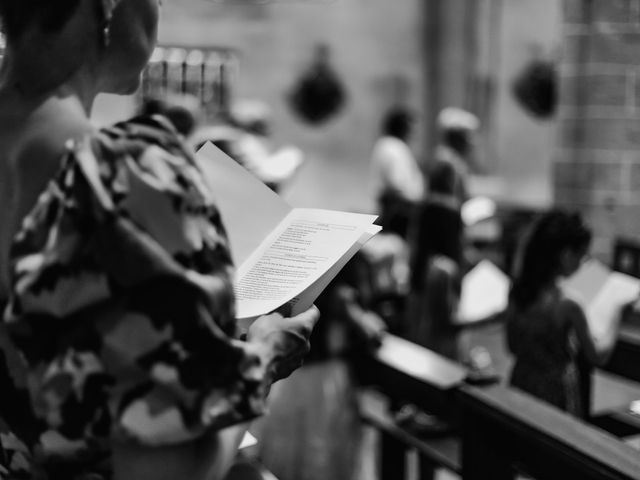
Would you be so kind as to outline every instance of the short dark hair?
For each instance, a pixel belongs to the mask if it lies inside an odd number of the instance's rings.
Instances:
[[[384,134],[402,139],[406,139],[410,133],[413,120],[413,115],[409,110],[402,108],[394,108],[387,113],[383,119],[382,126],[382,131]]]
[[[468,129],[448,127],[442,130],[441,135],[442,143],[451,148],[461,155],[466,156],[471,151],[471,133]]]
[[[45,31],[55,31],[61,28],[69,19],[78,6],[81,0],[0,0],[0,19],[1,17],[4,32],[8,38],[14,38],[20,36],[31,24],[36,23]]]
[[[193,133],[197,124],[197,120],[194,114],[185,106],[179,103],[179,100],[170,98],[166,99],[153,97],[147,97],[143,102],[139,110],[139,115],[161,115],[167,118],[176,129],[180,133],[186,137]]]

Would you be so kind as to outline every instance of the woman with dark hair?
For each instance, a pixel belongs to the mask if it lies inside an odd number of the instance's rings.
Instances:
[[[270,385],[299,366],[318,313],[315,308],[290,319],[276,313],[258,318],[244,340],[237,339],[230,248],[218,210],[197,164],[170,124],[159,117],[141,117],[97,131],[88,116],[97,93],[131,93],[138,87],[141,73],[155,45],[159,0],[1,0],[0,9],[7,44],[0,71],[0,200],[6,215],[0,223],[0,303],[6,305],[0,336],[0,478],[153,480],[219,479],[234,457],[245,421],[263,413]]]
[[[589,249],[591,234],[579,215],[554,210],[544,214],[534,222],[523,238],[514,267],[513,282],[509,300],[507,331],[508,346],[515,357],[515,362],[511,375],[511,384],[576,416],[583,418],[587,416],[588,399],[583,398],[579,360],[579,354],[591,364],[600,364],[606,360],[615,343],[617,324],[612,326],[612,330],[602,339],[597,341],[591,336],[583,308],[577,300],[569,297],[561,287],[561,280],[576,272]]]

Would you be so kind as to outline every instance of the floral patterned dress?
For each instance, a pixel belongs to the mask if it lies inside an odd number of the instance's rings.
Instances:
[[[557,287],[540,296],[542,297],[524,311],[519,311],[511,305],[508,310],[507,333],[508,346],[515,357],[514,365],[511,373],[510,384],[575,416],[582,418],[586,417],[587,399],[583,398],[579,362],[579,345],[577,335],[567,314],[566,306],[570,301]]]
[[[263,414],[269,384],[265,368],[249,344],[236,339],[231,256],[223,224],[213,198],[191,154],[184,147],[172,127],[159,118],[140,117],[70,143],[57,176],[50,181],[16,235],[11,252],[11,290],[0,335],[0,419],[0,478],[75,479],[109,479],[109,444],[122,439],[146,445],[169,445],[195,438],[205,433]]]

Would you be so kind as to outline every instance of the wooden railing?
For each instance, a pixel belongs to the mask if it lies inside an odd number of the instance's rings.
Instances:
[[[362,421],[380,432],[379,453],[381,480],[402,480],[405,476],[405,462],[407,451],[414,450],[419,456],[419,479],[430,480],[438,468],[445,468],[461,475],[464,480],[500,480],[513,479],[517,472],[523,472],[539,479],[640,479],[640,453],[616,438],[595,427],[582,422],[522,392],[503,386],[473,387],[465,384],[466,369],[430,351],[388,335],[380,351],[371,358],[368,367],[376,374],[368,376],[372,384],[362,391],[360,403]],[[402,400],[412,402],[441,418],[451,426],[445,434],[428,437],[418,435],[397,423],[388,405]]]
[[[586,424],[524,393],[502,386],[493,386],[485,389],[466,387],[459,390],[459,407],[462,413],[462,473],[464,480],[512,480],[517,473],[524,473],[538,479],[579,479],[583,480],[608,479],[640,479],[640,453],[604,431]]]
[[[420,480],[429,480],[434,478],[437,468],[443,468],[460,473],[460,441],[455,431],[457,422],[456,391],[463,383],[467,373],[465,368],[431,351],[392,335],[386,335],[380,349],[370,358],[366,368],[372,373],[369,377],[370,383],[377,388],[378,393],[369,388],[360,394],[360,414],[364,423],[376,429],[380,434],[380,447],[379,458],[381,480],[403,480],[405,473],[405,460],[408,452],[412,450],[418,452]],[[450,431],[431,438],[426,438],[398,425],[390,405],[403,402],[412,403],[439,417],[450,426]]]
[[[640,382],[640,321],[636,322],[624,323],[621,326],[618,342],[610,360],[604,368],[613,373]],[[617,238],[614,243],[614,251],[612,261],[612,269],[640,278],[640,242],[626,238]]]

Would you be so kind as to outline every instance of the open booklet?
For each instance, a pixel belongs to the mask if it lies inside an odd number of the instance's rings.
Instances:
[[[310,307],[320,293],[364,244],[382,228],[373,224],[377,216],[319,209],[293,208],[240,165],[209,142],[198,151],[197,158],[215,198],[229,236],[234,262],[238,266],[234,283],[236,296],[237,318],[241,320],[252,319],[285,306],[291,309],[291,315],[298,314]]]
[[[609,331],[611,325],[621,313],[622,306],[636,299],[640,293],[640,279],[631,276],[620,272],[614,271],[599,261],[594,259],[585,262],[577,272],[563,282],[563,288],[569,296],[571,296],[581,303],[584,307],[591,334],[595,338],[602,336],[604,332]]]
[[[465,325],[485,320],[503,311],[507,308],[510,285],[510,280],[506,274],[490,261],[485,259],[481,261],[466,274],[462,281],[460,304],[458,310],[458,324]]]

